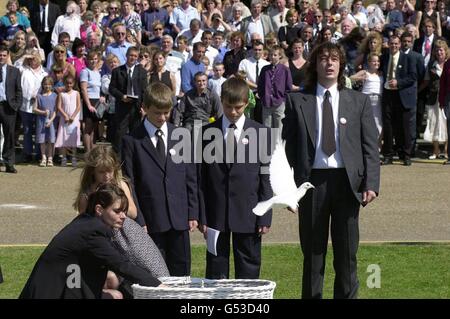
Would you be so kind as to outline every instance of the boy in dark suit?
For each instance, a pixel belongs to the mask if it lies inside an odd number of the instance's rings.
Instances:
[[[203,161],[200,167],[200,197],[202,216],[200,229],[205,235],[208,226],[220,231],[217,243],[217,256],[207,252],[206,278],[215,279],[229,278],[230,237],[232,233],[233,250],[235,267],[235,277],[240,279],[247,278],[252,279],[259,278],[261,261],[261,236],[269,231],[272,215],[271,211],[258,218],[252,211],[258,202],[271,198],[272,194],[268,173],[263,171],[268,168],[270,151],[270,136],[268,128],[244,116],[244,111],[248,104],[249,88],[244,80],[236,78],[231,78],[222,84],[222,92],[223,116],[213,123],[203,127]],[[204,156],[212,146],[217,150],[212,161]],[[205,136],[214,131],[218,134],[212,139]],[[226,157],[220,153],[222,149],[226,149]],[[262,158],[263,154],[268,154],[266,159]]]
[[[138,211],[137,222],[142,225],[146,225],[148,232],[160,250],[167,264],[171,276],[189,276],[191,263],[189,231],[197,229],[198,211],[198,198],[196,166],[191,162],[174,163],[174,157],[176,153],[173,148],[178,141],[171,138],[175,127],[168,122],[173,103],[171,89],[159,82],[152,84],[145,90],[143,100],[143,108],[146,114],[146,118],[130,135],[126,135],[123,139],[122,157],[124,161],[123,167],[124,173],[130,180],[135,198]],[[184,133],[189,136],[189,132],[183,128],[176,128],[178,132]]]

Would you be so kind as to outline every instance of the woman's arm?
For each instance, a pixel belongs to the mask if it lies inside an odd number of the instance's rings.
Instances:
[[[439,12],[435,12],[437,13],[437,19],[436,32],[439,37],[443,36],[442,35],[442,30],[440,17],[440,13]]]
[[[90,112],[95,112],[95,108],[91,105],[89,97],[87,92],[88,82],[83,80],[80,84],[81,92],[83,100],[83,101],[87,106]]]
[[[74,119],[79,112],[80,112],[81,108],[80,94],[76,91],[77,93],[77,106],[75,111],[71,117],[72,120],[74,120]]]
[[[127,216],[134,220],[137,216],[137,209],[132,195],[130,189],[128,185],[125,181],[121,181],[121,185],[120,185],[122,189],[125,193],[127,197],[129,203]]]
[[[173,91],[174,95],[176,92],[176,78],[174,73],[172,72],[170,72],[170,78]]]

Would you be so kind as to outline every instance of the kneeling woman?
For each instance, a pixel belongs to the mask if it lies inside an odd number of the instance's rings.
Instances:
[[[104,285],[108,268],[131,282],[146,286],[160,286],[161,282],[144,269],[133,264],[114,247],[111,239],[114,229],[120,229],[123,225],[128,207],[128,201],[126,195],[118,186],[111,184],[102,184],[89,196],[87,209],[85,214],[81,214],[55,236],[38,260],[19,298],[102,298],[102,289]]]

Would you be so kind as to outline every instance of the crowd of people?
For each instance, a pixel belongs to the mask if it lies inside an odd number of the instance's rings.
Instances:
[[[54,3],[44,0],[29,4],[19,0],[10,0],[7,4],[7,12],[0,20],[0,39],[7,56],[2,65],[12,66],[20,71],[17,87],[10,90],[6,86],[0,102],[9,104],[0,110],[2,155],[0,159],[8,172],[16,172],[14,148],[23,145],[21,160],[26,163],[35,162],[42,166],[67,165],[67,154],[71,155],[72,165],[77,166],[77,150],[90,151],[97,142],[109,141],[119,153],[122,137],[137,126],[144,114],[139,106],[146,85],[156,81],[168,85],[174,93],[174,109],[171,120],[175,125],[190,128],[195,120],[200,120],[205,124],[221,115],[222,107],[220,102],[221,84],[229,77],[245,78],[251,90],[253,106],[246,111],[248,116],[269,127],[281,128],[284,115],[286,92],[303,90],[306,75],[304,70],[313,47],[325,42],[339,43],[346,52],[345,73],[348,87],[370,95],[375,119],[380,136],[380,151],[383,164],[390,164],[395,154],[408,166],[417,151],[417,140],[421,137],[434,145],[429,159],[448,158],[446,117],[444,112],[445,96],[448,90],[450,19],[446,1],[386,0],[364,6],[363,1],[334,0],[327,6],[312,0],[300,1],[252,1],[248,3],[221,0],[195,1],[143,0],[91,2],[83,0]]]
[[[311,179],[317,188],[301,205],[305,218],[313,223],[315,214],[320,214],[320,235],[303,224],[302,246],[305,256],[303,291],[304,297],[320,297],[323,281],[323,263],[328,237],[328,220],[332,214],[332,231],[336,236],[336,297],[355,298],[357,290],[356,263],[359,206],[368,204],[377,196],[379,187],[379,165],[389,165],[397,155],[406,167],[417,154],[417,139],[421,136],[434,145],[430,159],[442,158],[449,165],[447,141],[450,118],[450,22],[446,1],[384,0],[365,6],[361,0],[344,3],[340,0],[325,5],[314,0],[277,0],[227,1],[157,0],[67,1],[64,8],[47,0],[21,8],[19,0],[8,0],[8,13],[0,19],[4,40],[0,47],[0,123],[3,129],[3,160],[7,172],[16,174],[14,149],[23,133],[23,162],[38,160],[39,166],[68,165],[69,156],[75,168],[81,144],[88,158],[104,148],[95,144],[105,141],[111,143],[115,153],[110,161],[84,175],[75,207],[81,215],[59,236],[64,238],[75,225],[84,229],[87,220],[97,215],[109,228],[122,229],[126,213],[149,233],[167,265],[169,275],[182,276],[190,274],[190,249],[189,232],[197,228],[207,236],[207,227],[220,230],[216,256],[208,251],[206,259],[206,277],[216,279],[229,278],[230,249],[234,252],[236,278],[258,278],[261,264],[261,236],[270,230],[271,212],[259,218],[250,211],[259,202],[271,198],[269,175],[261,172],[269,164],[258,156],[255,163],[178,163],[172,159],[175,140],[172,133],[177,127],[191,133],[197,123],[224,132],[223,140],[201,140],[205,150],[213,144],[249,144],[240,134],[250,128],[257,130],[272,128],[287,140],[286,152],[298,183]],[[95,255],[89,263],[101,264],[121,275],[144,282],[143,273],[115,255],[108,246],[106,251],[117,264]],[[118,285],[99,285],[106,274],[104,268],[89,285],[95,298],[108,291],[112,297],[122,297],[115,290]],[[103,182],[118,186],[122,190],[105,189],[109,199],[102,203],[97,193]],[[270,134],[258,138],[258,150],[272,140]],[[116,155],[121,158],[125,180],[118,175]],[[31,297],[34,282],[29,281],[23,295]],[[102,229],[99,243],[112,236],[109,230]],[[160,285],[153,273],[149,285]],[[321,185],[325,180],[335,192]],[[55,243],[46,250],[59,250]],[[69,247],[76,256],[78,247]],[[321,242],[319,250],[311,247]]]

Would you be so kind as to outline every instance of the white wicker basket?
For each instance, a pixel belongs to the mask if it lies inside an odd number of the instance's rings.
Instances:
[[[146,287],[135,284],[132,286],[134,298],[137,299],[273,299],[273,293],[277,283],[267,280],[245,279],[227,280],[229,279],[215,280],[211,280],[198,278],[182,277],[169,277],[160,279],[167,287],[162,288],[156,287]]]

